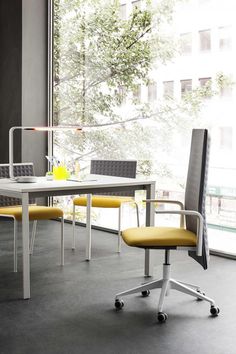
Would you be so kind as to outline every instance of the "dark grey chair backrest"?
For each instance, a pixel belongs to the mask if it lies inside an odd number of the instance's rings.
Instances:
[[[190,154],[188,171],[186,187],[185,192],[185,209],[197,211],[202,214],[205,223],[204,228],[205,230],[206,228],[205,208],[206,190],[208,172],[209,152],[209,140],[208,131],[205,129],[193,129],[192,134],[191,149]],[[196,217],[190,216],[186,216],[186,228],[191,231],[195,233],[197,232],[197,221]]]
[[[33,163],[18,163],[14,164],[14,175],[15,177],[22,176],[34,176],[34,170]],[[14,198],[3,196],[0,195],[0,207],[10,206],[21,205],[21,200]],[[0,178],[9,178],[9,164],[0,164]],[[29,202],[31,203],[29,204],[34,204],[36,200],[31,198]]]
[[[132,178],[136,178],[136,174],[137,162],[136,160],[91,160],[90,173],[93,174],[122,177]],[[133,197],[135,192],[131,190],[126,190],[128,191],[120,192],[101,193],[99,194],[106,195],[127,196],[131,196]]]

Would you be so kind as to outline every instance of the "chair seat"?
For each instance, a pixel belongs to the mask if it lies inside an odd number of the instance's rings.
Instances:
[[[29,206],[29,220],[46,220],[54,218],[62,217],[64,212],[60,209],[55,207],[39,206]],[[16,220],[21,221],[22,219],[22,210],[21,206],[16,206],[14,207],[6,207],[0,208],[0,215],[13,216]]]
[[[122,203],[131,201],[134,200],[130,197],[126,197],[108,196],[92,196],[92,207],[107,208],[118,208],[120,207]],[[77,197],[73,199],[73,201],[74,205],[79,206],[87,206],[87,197]]]
[[[141,227],[139,228],[131,228],[127,229],[122,232],[122,236],[126,244],[130,246],[137,247],[159,247],[182,246],[196,246],[196,242],[197,240],[196,235],[192,232],[185,229],[169,227]]]

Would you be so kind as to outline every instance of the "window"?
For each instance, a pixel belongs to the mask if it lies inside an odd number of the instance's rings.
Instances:
[[[122,4],[120,7],[120,15],[121,19],[125,20],[126,18],[126,4]]]
[[[155,101],[157,98],[157,86],[156,82],[153,82],[149,84],[148,87],[148,101],[151,102]]]
[[[230,26],[226,26],[228,27],[219,27],[219,49],[222,51],[231,49],[232,43],[232,27]]]
[[[212,0],[198,0],[198,2],[200,6],[209,5],[211,1]]]
[[[121,104],[125,104],[126,102],[126,95],[127,91],[125,87],[123,86],[119,86],[118,91],[118,92],[121,97]]]
[[[232,86],[230,85],[222,87],[221,86],[220,92],[220,96],[223,98],[231,98],[232,96]]]
[[[201,30],[203,31],[199,31],[199,48],[201,52],[208,51],[212,50],[211,49],[211,31],[209,30]]]
[[[140,103],[141,101],[141,85],[136,85],[136,86],[133,91],[133,98],[136,103]]]
[[[141,0],[135,0],[137,1],[132,1],[132,6],[133,8],[137,7],[139,10],[141,7]]]
[[[91,1],[54,0],[53,47],[53,94],[51,123],[55,125],[78,124],[93,128],[75,136],[70,133],[60,132],[53,134],[53,153],[58,160],[63,161],[72,174],[76,163],[79,159],[82,177],[88,174],[91,158],[118,159],[137,159],[139,174],[153,176],[158,182],[158,192],[168,191],[171,199],[182,198],[183,184],[185,180],[184,172],[188,162],[188,145],[192,127],[208,126],[212,130],[211,167],[211,185],[226,188],[231,187],[236,179],[236,147],[235,141],[236,121],[235,89],[236,67],[231,50],[236,38],[236,32],[232,30],[234,25],[235,1],[228,0],[220,5],[220,1],[200,0],[186,1],[173,12],[158,6],[157,12],[146,6],[146,11],[132,11],[137,7],[142,8],[146,2],[131,0],[110,1],[96,0],[96,7]],[[221,95],[224,99],[215,94],[213,100],[202,101],[203,92],[212,76],[212,88],[220,72],[228,77],[232,85],[222,88]],[[208,213],[208,222],[221,227],[236,226],[236,191],[231,194],[234,213],[228,212],[220,217],[213,211]],[[106,227],[116,228],[111,215],[106,214],[105,218],[94,211],[93,223]],[[184,58],[171,57],[176,51],[176,35],[171,36],[180,32],[179,43]],[[67,218],[71,218],[71,201],[68,196],[62,203],[65,209]],[[131,212],[125,221],[127,228],[136,224],[135,213]],[[82,222],[86,219],[85,213],[78,216]],[[130,225],[128,219],[132,218],[134,213],[134,224]],[[134,38],[138,38],[137,46],[132,44]],[[173,25],[167,21],[173,15]],[[147,17],[151,19],[152,32]],[[146,35],[137,37],[137,28],[139,33]],[[218,56],[211,48],[218,50]],[[153,5],[161,2],[154,0]],[[184,98],[178,101],[178,95]],[[130,51],[126,50],[130,43]]]
[[[181,97],[183,97],[185,93],[190,92],[192,89],[192,80],[190,79],[186,79],[188,80],[182,80],[180,81],[181,85]]]
[[[207,78],[199,78],[199,82],[201,87],[204,87],[207,83],[211,81],[211,78],[209,77]]]
[[[232,127],[220,127],[220,147],[223,149],[232,149],[233,134],[232,133]]]
[[[181,54],[184,55],[191,54],[192,52],[192,33],[185,33],[180,35],[180,46]]]
[[[163,84],[163,94],[164,98],[173,98],[174,96],[174,81],[164,81]]]
[[[210,87],[211,83],[211,77],[206,77],[208,78],[199,78],[200,87],[204,87],[207,83]]]
[[[209,77],[207,78],[199,78],[199,83],[201,88],[203,88],[205,99],[206,99],[211,96],[211,78]]]

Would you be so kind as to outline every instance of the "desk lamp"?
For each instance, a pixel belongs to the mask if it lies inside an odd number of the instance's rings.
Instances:
[[[14,173],[13,162],[14,158],[13,157],[13,150],[14,152],[13,145],[13,134],[15,130],[37,131],[48,131],[46,132],[53,131],[66,131],[70,130],[75,131],[81,131],[82,129],[81,127],[77,126],[73,126],[67,125],[69,126],[58,126],[38,127],[27,127],[17,126],[10,128],[9,133],[9,173],[10,179],[20,183],[30,183],[38,181],[36,176],[24,176],[14,177]]]

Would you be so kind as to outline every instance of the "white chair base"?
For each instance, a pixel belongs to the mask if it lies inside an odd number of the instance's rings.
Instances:
[[[120,310],[124,305],[123,301],[120,297],[124,296],[137,293],[141,293],[144,297],[150,295],[150,290],[160,288],[161,290],[157,310],[158,314],[164,314],[165,316],[159,318],[164,318],[158,321],[163,322],[167,319],[167,314],[163,313],[163,307],[165,296],[169,295],[170,290],[174,289],[175,290],[192,296],[200,300],[204,300],[210,303],[211,307],[210,311],[212,315],[218,315],[219,309],[215,305],[214,300],[206,296],[200,290],[199,286],[174,280],[170,276],[170,265],[167,260],[163,265],[163,278],[161,279],[148,282],[136,287],[117,294],[115,298],[115,307]],[[169,250],[165,251],[169,253]]]

